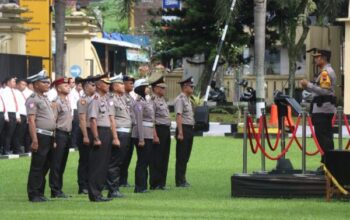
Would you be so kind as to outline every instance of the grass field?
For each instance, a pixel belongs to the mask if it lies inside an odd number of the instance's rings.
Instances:
[[[174,188],[175,141],[172,142],[172,148],[168,182],[169,191],[156,191],[145,194],[134,194],[131,189],[121,189],[127,198],[117,199],[108,203],[90,203],[86,196],[77,195],[76,173],[78,152],[70,153],[64,181],[64,192],[73,196],[68,200],[56,200],[46,203],[38,203],[34,204],[27,201],[26,188],[27,175],[30,158],[24,158],[13,160],[0,160],[0,219],[7,220],[23,219],[27,220],[32,219],[64,220],[73,219],[295,219],[299,220],[304,219],[350,219],[350,206],[349,202],[335,201],[327,204],[324,199],[264,199],[232,198],[230,194],[230,177],[233,173],[242,172],[242,141],[237,139],[218,137],[195,138],[194,147],[189,165],[188,178],[193,187],[185,189]],[[249,171],[258,170],[260,165],[260,155],[253,155],[249,152]],[[300,168],[300,158],[301,152],[293,146],[287,158],[292,158],[293,165]],[[318,166],[319,156],[309,158],[307,168],[314,169]],[[131,181],[133,184],[134,167],[136,156],[135,154],[131,169]],[[266,162],[269,169],[275,166],[275,162]],[[48,185],[45,195],[49,195]]]

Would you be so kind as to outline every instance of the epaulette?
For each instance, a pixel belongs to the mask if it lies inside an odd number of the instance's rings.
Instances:
[[[155,94],[154,96],[153,94],[151,97],[151,101],[152,99],[154,101],[156,98]]]
[[[98,100],[99,99],[98,95],[94,95],[93,99]]]
[[[29,96],[32,98],[34,98],[36,95],[37,94],[33,93]]]

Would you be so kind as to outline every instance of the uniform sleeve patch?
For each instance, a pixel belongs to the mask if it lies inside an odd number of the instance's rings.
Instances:
[[[85,105],[86,104],[86,100],[81,100],[80,103],[81,105]]]
[[[114,102],[113,104],[113,101],[110,101],[109,104],[111,106],[113,106]]]
[[[30,103],[29,106],[30,110],[31,109],[35,107],[35,104],[34,103]]]

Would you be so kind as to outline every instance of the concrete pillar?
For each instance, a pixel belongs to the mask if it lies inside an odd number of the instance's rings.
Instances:
[[[16,4],[11,3],[9,4],[1,4],[0,7],[0,53],[26,55],[26,32],[30,31],[31,29],[24,26],[24,23],[28,22],[30,19],[21,17],[21,13],[28,11],[26,8],[20,7]]]
[[[66,34],[65,32],[67,50],[66,53],[66,76],[71,76],[71,68],[79,69],[80,67],[81,72],[80,77],[85,77],[94,74],[99,74],[103,72],[99,59],[94,47],[91,42],[91,39],[97,35],[95,31],[96,27],[93,23],[95,18],[87,16],[84,12],[73,12],[71,16],[66,16]]]
[[[345,40],[344,51],[344,59],[343,63],[344,65],[343,69],[344,73],[344,113],[346,114],[350,114],[350,3],[349,6],[349,14],[348,18],[342,18],[336,19],[340,22],[344,22],[345,24],[345,35],[344,42]]]

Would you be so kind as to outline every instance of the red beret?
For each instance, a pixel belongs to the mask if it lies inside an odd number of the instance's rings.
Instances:
[[[57,86],[65,83],[69,83],[69,78],[62,77],[57,79],[53,82],[52,82],[51,86]]]

